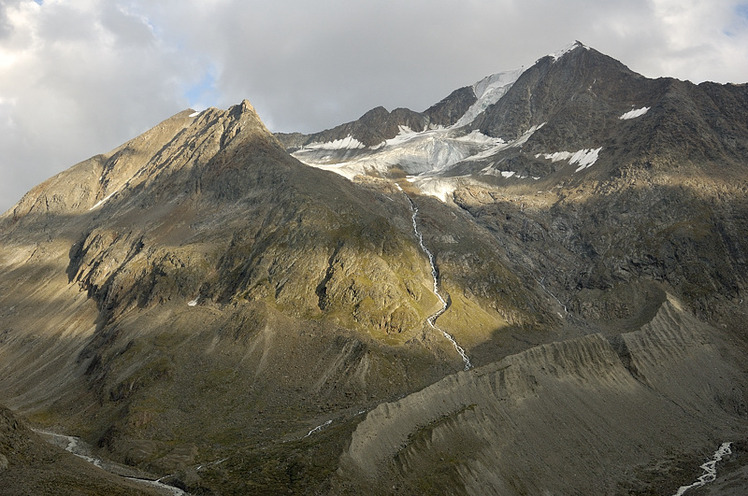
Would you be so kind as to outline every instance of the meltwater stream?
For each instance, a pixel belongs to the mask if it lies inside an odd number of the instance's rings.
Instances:
[[[444,337],[450,341],[463,360],[464,364],[464,370],[468,370],[473,367],[465,351],[456,341],[453,336],[436,325],[436,320],[447,310],[448,306],[446,301],[439,291],[438,282],[438,274],[433,253],[425,246],[422,234],[418,227],[417,220],[418,208],[414,201],[406,194],[397,183],[396,186],[406,197],[409,201],[412,213],[412,222],[414,234],[418,240],[421,250],[427,255],[430,264],[433,281],[433,291],[443,306],[435,313],[428,317],[427,322],[432,328],[440,332]]]
[[[724,442],[714,454],[711,460],[706,462],[699,467],[703,469],[703,474],[693,483],[687,486],[681,486],[674,496],[681,496],[691,489],[700,487],[714,481],[717,475],[716,464],[722,460],[726,456],[732,454],[731,446],[732,442]]]
[[[52,444],[63,448],[67,451],[99,468],[134,482],[150,486],[160,490],[162,493],[174,496],[187,496],[187,493],[176,487],[161,482],[165,477],[155,480],[138,477],[122,475],[110,469],[112,464],[104,461],[91,455],[89,448],[77,437],[60,434],[49,431],[34,429],[34,432],[43,436],[43,438]]]

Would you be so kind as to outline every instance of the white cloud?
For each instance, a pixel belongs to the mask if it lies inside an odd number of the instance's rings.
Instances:
[[[271,129],[314,131],[356,118],[375,105],[423,110],[458,87],[477,81],[487,74],[519,67],[578,39],[651,78],[668,74],[683,79],[743,82],[748,80],[748,67],[735,61],[748,60],[748,19],[746,1],[716,0],[618,0],[549,2],[542,0],[320,0],[316,2],[297,0],[45,0],[41,5],[31,0],[0,0],[0,178],[0,209],[6,209],[30,187],[79,160],[110,149],[187,106],[227,106],[249,98]]]
[[[48,0],[41,5],[28,0],[0,2],[0,18],[5,20],[0,41],[0,146],[4,152],[0,164],[3,179],[0,193],[5,209],[28,188],[77,161],[115,146],[173,113],[187,102],[180,102],[178,81],[187,75],[144,21],[115,3],[101,0],[73,1]]]
[[[112,148],[186,106],[187,102],[180,94],[180,81],[190,78],[192,68],[182,60],[188,54],[180,54],[156,37],[144,18],[130,13],[126,3],[97,0],[75,1],[47,0],[41,5],[29,0],[0,2],[0,18],[4,20],[0,37],[0,147],[3,151],[0,194],[3,209],[8,207],[33,185],[80,160]]]

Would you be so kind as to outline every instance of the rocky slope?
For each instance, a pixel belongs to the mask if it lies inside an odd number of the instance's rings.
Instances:
[[[197,494],[441,493],[450,494],[645,494],[673,492],[693,480],[702,456],[728,440],[736,444],[732,473],[740,481],[742,448],[747,440],[746,364],[748,308],[744,302],[746,279],[748,92],[745,86],[646,79],[593,49],[577,44],[522,71],[501,72],[458,90],[424,112],[375,109],[357,121],[312,135],[271,135],[247,101],[226,110],[184,111],[113,151],[82,162],[33,189],[0,220],[0,400],[41,427],[83,437],[103,457],[161,475]],[[461,373],[463,361],[448,336],[464,350],[475,368]]]
[[[358,425],[341,460],[341,491],[355,493],[366,487],[384,487],[383,493],[398,492],[407,494],[440,492],[440,487],[456,487],[466,494],[626,494],[651,488],[651,481],[641,480],[647,466],[639,466],[641,473],[630,474],[630,470],[645,461],[665,461],[674,447],[684,450],[711,446],[719,436],[744,437],[746,425],[738,419],[746,414],[745,397],[734,388],[742,380],[736,370],[724,366],[715,332],[686,313],[679,302],[668,295],[653,318],[638,331],[623,334],[609,340],[598,334],[537,347],[475,370],[456,374],[399,401],[380,405]],[[665,445],[648,442],[665,430],[670,438]],[[676,490],[664,486],[654,490]]]

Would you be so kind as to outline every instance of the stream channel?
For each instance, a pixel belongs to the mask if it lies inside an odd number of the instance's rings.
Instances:
[[[435,321],[448,309],[448,303],[442,295],[439,289],[438,272],[435,262],[435,258],[432,252],[425,245],[422,234],[418,226],[417,220],[418,214],[418,208],[414,201],[406,194],[398,184],[396,184],[397,188],[405,195],[410,204],[412,215],[412,224],[414,233],[419,243],[420,248],[427,256],[429,260],[433,282],[433,291],[441,303],[441,308],[427,319],[428,324],[435,330],[440,332],[447,340],[449,340],[462,359],[464,364],[464,370],[468,370],[472,368],[472,364],[464,349],[459,345],[453,336],[438,326]]]
[[[698,488],[716,480],[717,473],[716,464],[722,460],[726,456],[732,454],[731,446],[732,442],[724,442],[713,455],[711,459],[700,466],[704,473],[693,483],[687,486],[681,486],[675,494],[674,496],[683,496],[688,490]]]
[[[187,493],[176,487],[161,482],[165,477],[158,479],[150,479],[140,475],[136,475],[134,469],[112,462],[106,461],[93,456],[90,447],[79,438],[47,431],[34,429],[44,440],[63,449],[103,470],[128,480],[158,489],[162,494],[172,496],[187,496]]]

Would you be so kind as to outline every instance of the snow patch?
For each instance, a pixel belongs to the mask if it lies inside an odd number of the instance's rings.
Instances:
[[[528,177],[527,175],[519,173],[515,171],[499,170],[495,169],[493,164],[485,168],[480,171],[481,174],[484,175],[500,177],[504,178],[527,179]],[[532,179],[537,180],[540,178],[533,175]]]
[[[422,135],[438,136],[442,130],[430,130],[420,133],[413,131],[410,127],[402,125],[398,125],[398,133],[395,137],[388,139],[377,145],[376,149],[380,149],[390,147],[402,145]]]
[[[544,126],[546,122],[541,123],[541,124],[533,126],[524,133],[518,139],[511,143],[511,146],[517,147],[522,145],[526,143],[533,134]]]
[[[340,150],[361,149],[366,147],[364,145],[350,134],[347,137],[323,143],[317,142],[308,144],[303,147],[304,149],[319,150]]]
[[[464,115],[454,124],[453,128],[458,128],[466,125],[472,122],[476,117],[487,109],[491,105],[495,104],[511,87],[517,80],[524,71],[524,67],[516,70],[497,73],[484,78],[473,85],[473,91],[478,100],[471,105]]]
[[[199,298],[195,298],[187,303],[188,306],[193,307],[197,305],[198,303]]]
[[[452,198],[458,186],[458,178],[423,177],[421,176],[409,176],[405,179],[411,183],[415,184],[423,194],[434,197],[445,203]]]
[[[552,54],[549,54],[555,62],[561,58],[568,53],[578,48],[583,48],[587,50],[591,49],[578,41],[575,42]]]
[[[563,160],[569,160],[573,155],[571,152],[564,151],[560,152],[556,152],[549,154],[536,154],[534,158],[540,158],[541,156],[547,160],[549,160],[553,163]]]
[[[500,138],[496,138],[488,136],[482,133],[478,130],[473,130],[467,135],[456,138],[454,138],[458,141],[460,141],[478,145],[486,145],[493,146],[506,143]]]
[[[591,166],[597,161],[599,154],[603,147],[600,147],[596,149],[584,149],[577,152],[573,155],[569,161],[570,164],[579,164],[579,166],[574,172],[578,172]]]
[[[517,140],[508,143],[500,138],[490,138],[495,141],[493,146],[477,154],[469,156],[465,160],[475,161],[488,158],[507,148],[515,147],[519,147],[526,143],[535,132],[543,127],[546,123],[545,122],[538,125],[533,126],[520,136]]]
[[[553,163],[564,160],[567,160],[571,165],[578,164],[579,166],[574,172],[578,172],[591,166],[596,162],[603,147],[601,147],[594,149],[584,149],[574,152],[563,151],[546,154],[536,154],[535,158],[542,158],[549,160]]]
[[[192,113],[187,117],[193,118],[201,114],[203,112],[201,111],[196,111]]]
[[[298,157],[297,158],[305,164],[324,170],[330,171],[342,176],[351,181],[357,176],[365,172],[365,169],[358,167],[355,161],[332,164],[320,164],[305,161]]]
[[[647,113],[650,107],[644,107],[632,110],[623,114],[618,118],[621,120],[628,120],[636,118],[641,116]]]
[[[119,190],[117,190],[106,196],[106,197],[99,201],[90,208],[89,211],[95,210],[96,209],[105,203],[116,194]]]

